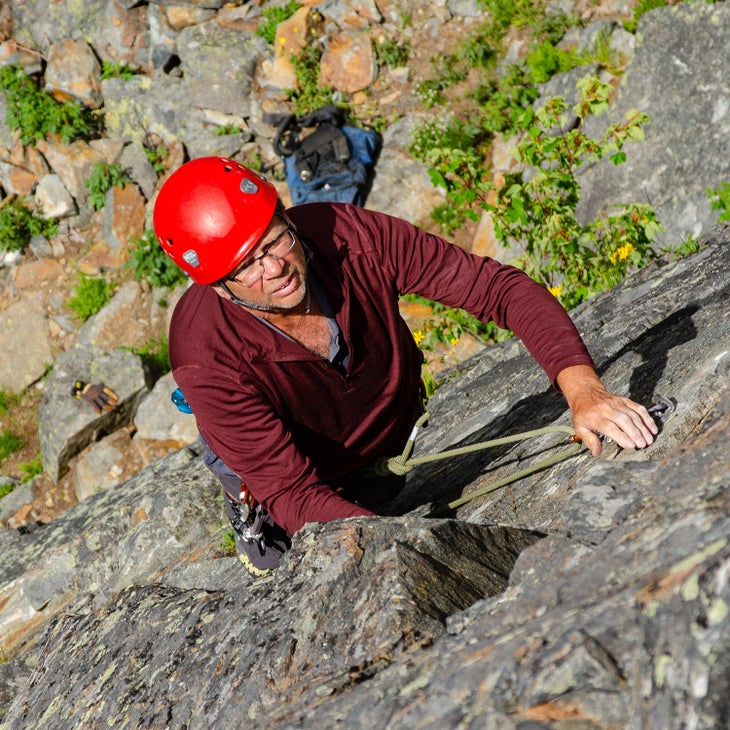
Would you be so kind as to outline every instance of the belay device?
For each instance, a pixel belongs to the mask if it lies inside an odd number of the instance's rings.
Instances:
[[[372,180],[376,160],[382,144],[381,137],[376,131],[347,124],[348,111],[331,103],[300,118],[292,114],[276,115],[266,115],[263,120],[278,127],[273,144],[275,151],[284,159],[286,179],[294,205],[318,201],[363,204]]]

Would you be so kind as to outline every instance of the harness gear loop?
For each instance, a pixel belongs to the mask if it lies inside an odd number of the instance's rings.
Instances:
[[[262,509],[257,509],[259,504],[244,482],[241,482],[241,491],[237,500],[229,491],[223,488],[235,517],[232,523],[234,529],[247,544],[256,544],[261,555],[265,554],[264,536],[262,529],[265,515]]]

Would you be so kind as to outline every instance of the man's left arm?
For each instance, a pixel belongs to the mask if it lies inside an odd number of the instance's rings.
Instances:
[[[557,375],[557,384],[565,397],[571,410],[576,436],[581,439],[594,456],[600,455],[602,448],[600,434],[611,439],[624,449],[644,448],[650,445],[658,431],[657,426],[645,407],[627,398],[608,392],[593,367],[586,365],[575,365],[564,369]]]
[[[415,292],[453,307],[461,307],[484,321],[493,319],[499,326],[514,331],[557,388],[562,391],[571,410],[576,433],[595,456],[602,450],[599,433],[625,448],[643,448],[652,443],[658,428],[646,409],[633,401],[607,391],[595,370],[592,359],[572,320],[552,294],[520,270],[485,257],[476,256],[438,237],[414,228],[403,221],[382,216],[373,218],[372,225],[385,227],[380,235],[372,235],[371,240],[381,242],[381,261],[390,263],[400,292]]]

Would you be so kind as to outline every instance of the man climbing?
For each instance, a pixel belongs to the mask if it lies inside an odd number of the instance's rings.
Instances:
[[[162,248],[194,281],[175,309],[170,328],[170,360],[175,378],[194,413],[201,436],[210,449],[208,464],[221,476],[242,562],[255,572],[275,566],[291,535],[307,523],[374,514],[402,488],[402,477],[368,478],[362,473],[375,459],[400,453],[421,410],[420,382],[422,355],[398,310],[398,296],[410,292],[466,311],[516,333],[570,405],[576,434],[596,456],[601,450],[600,433],[627,449],[648,447],[658,428],[643,406],[606,390],[572,321],[551,294],[516,268],[476,255],[394,217],[346,204],[316,203],[284,209],[272,184],[239,163],[211,156],[185,163],[164,183],[155,204],[154,227]]]

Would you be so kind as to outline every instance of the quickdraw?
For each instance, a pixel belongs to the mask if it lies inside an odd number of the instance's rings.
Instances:
[[[440,509],[451,510],[508,485],[563,461],[579,453],[584,445],[568,426],[554,425],[482,442],[429,455],[411,458],[417,434],[430,418],[426,411],[416,422],[403,451],[400,455],[382,459],[373,464],[368,471],[374,476],[391,474],[404,475],[419,465],[463,455],[511,443],[522,441],[552,433],[568,433],[567,441],[569,445],[563,450],[532,465],[491,483],[475,492],[448,503]],[[658,394],[653,405],[646,410],[656,419],[664,420],[676,408],[675,401]]]

